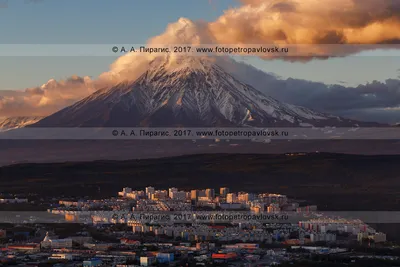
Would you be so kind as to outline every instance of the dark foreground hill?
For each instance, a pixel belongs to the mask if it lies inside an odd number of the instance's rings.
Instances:
[[[371,156],[316,153],[299,156],[247,154],[214,154],[185,156],[169,158],[121,161],[103,161],[72,163],[34,164],[22,164],[0,167],[0,191],[14,192],[37,193],[49,196],[89,196],[97,198],[116,195],[121,188],[127,186],[139,189],[151,185],[160,188],[176,187],[184,189],[229,187],[234,191],[273,192],[285,194],[299,199],[303,199],[319,205],[320,209],[331,210],[400,210],[400,155]]]
[[[322,152],[345,154],[378,155],[400,155],[400,140],[291,140],[273,140],[269,143],[250,142],[246,140],[241,140],[216,143],[211,140],[197,140],[196,144],[189,140],[152,140],[0,140],[0,166],[8,165],[18,163],[42,163],[71,161],[120,160],[171,157],[184,155],[225,153],[232,154],[282,154],[294,151],[313,152],[317,151]]]

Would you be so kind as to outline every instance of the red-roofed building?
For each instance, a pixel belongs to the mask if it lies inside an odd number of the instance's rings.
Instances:
[[[235,259],[237,258],[237,254],[233,252],[229,252],[231,253],[213,253],[212,255],[212,259],[216,259],[229,260]]]
[[[209,228],[218,230],[222,230],[226,228],[226,226],[218,225],[210,225]]]
[[[40,245],[38,244],[20,244],[18,245],[9,245],[6,247],[10,250],[14,250],[29,251],[40,251]]]
[[[283,244],[290,245],[300,245],[300,240],[298,239],[290,239],[285,241],[284,240]]]

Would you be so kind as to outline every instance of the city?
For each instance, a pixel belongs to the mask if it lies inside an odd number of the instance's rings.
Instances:
[[[396,244],[387,241],[384,233],[379,232],[360,220],[341,218],[332,218],[317,210],[317,205],[302,205],[281,194],[269,193],[231,192],[229,188],[180,190],[174,187],[167,189],[159,189],[149,186],[142,190],[137,190],[127,187],[116,193],[116,197],[97,200],[73,198],[65,199],[52,199],[49,204],[50,208],[43,212],[21,212],[17,215],[18,219],[26,213],[31,216],[22,223],[0,224],[1,255],[1,266],[152,266],[265,266],[291,264],[313,257],[329,257],[342,262],[357,262],[366,258],[384,262],[395,262],[399,260]],[[29,202],[29,198],[0,198],[0,205],[22,205]],[[43,220],[45,214],[54,215],[61,220],[48,223]],[[380,255],[379,250],[392,249],[392,256]]]

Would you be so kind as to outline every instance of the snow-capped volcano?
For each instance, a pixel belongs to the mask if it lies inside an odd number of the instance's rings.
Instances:
[[[237,80],[218,65],[218,59],[198,57],[176,57],[169,56],[157,58],[151,62],[148,69],[134,82],[121,83],[113,87],[100,90],[80,101],[38,122],[33,126],[58,127],[105,127],[109,126],[124,127],[144,126],[161,127],[177,126],[196,127],[225,126],[354,126],[355,122],[337,117],[312,111],[306,108],[283,103],[264,95],[252,87]]]
[[[44,118],[45,117],[35,116],[25,116],[21,117],[11,117],[3,119],[0,119],[0,132],[20,128],[26,127],[25,126],[33,124]]]

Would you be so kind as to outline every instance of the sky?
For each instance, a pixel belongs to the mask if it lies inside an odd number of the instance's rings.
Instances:
[[[142,44],[166,41],[170,43],[183,39],[187,42],[205,41],[211,36],[217,44],[258,43],[279,42],[282,38],[289,43],[299,44],[299,42],[316,44],[337,43],[400,43],[400,1],[394,0],[359,0],[159,0],[0,0],[0,45],[29,44],[90,44],[97,45]],[[378,50],[355,53],[345,48],[347,57],[332,57],[323,60],[291,61],[252,56],[236,58],[286,82],[270,82],[264,92],[283,101],[358,119],[374,119],[390,123],[400,122],[400,50]],[[48,115],[93,92],[91,81],[102,77],[111,78],[115,72],[124,76],[140,73],[142,65],[149,58],[106,56],[79,57],[31,56],[6,56],[1,50],[0,71],[0,116]],[[182,17],[190,19],[185,25],[176,22]],[[260,81],[257,86],[264,88],[264,78],[256,75]],[[46,82],[52,79],[60,82]],[[331,99],[336,99],[334,106]],[[47,83],[47,87],[39,87]]]
[[[187,17],[194,20],[213,20],[222,14],[224,9],[239,4],[235,1],[229,0],[223,0],[211,4],[207,1],[195,1],[173,0],[164,1],[154,0],[100,0],[67,0],[43,0],[37,1],[13,0],[8,2],[8,8],[0,8],[0,42],[4,44],[139,44],[145,44],[148,39],[161,33],[165,30],[167,24],[175,22],[181,17]],[[76,57],[72,58],[60,57],[3,57],[0,62],[0,89],[23,89],[28,87],[40,85],[52,78],[58,79],[67,77],[73,74],[85,76],[96,76],[107,70],[109,65],[116,59],[113,55],[109,57]],[[0,0],[0,4],[7,1]]]
[[[212,21],[219,17],[228,7],[235,7],[240,4],[235,0],[199,1],[176,0],[161,1],[157,0],[120,0],[116,1],[108,0],[70,0],[66,1],[60,0],[14,0],[10,1],[0,0],[0,30],[1,34],[0,43],[6,44],[144,44],[149,38],[161,34],[165,29],[167,24],[175,22],[181,17],[185,17],[195,20],[201,20]],[[399,75],[400,61],[400,53],[381,51],[377,51],[349,57],[324,60],[316,60],[306,63],[299,62],[293,63],[280,60],[265,61],[254,57],[246,57],[244,60],[262,70],[275,73],[284,78],[290,77],[334,84],[338,83],[354,86],[375,80],[383,81],[389,78],[395,78]],[[108,57],[3,57],[0,61],[0,89],[23,89],[34,86],[38,86],[53,78],[57,80],[74,75],[96,77],[103,72],[108,70],[109,65],[117,59],[113,56]],[[8,7],[3,6],[8,2]]]

